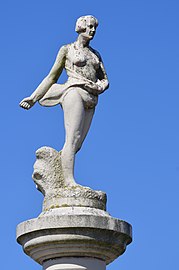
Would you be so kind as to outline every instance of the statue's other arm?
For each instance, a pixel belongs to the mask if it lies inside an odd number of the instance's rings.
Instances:
[[[107,76],[102,60],[100,58],[100,64],[99,69],[97,75],[98,73],[98,79],[97,83],[100,87],[101,85],[102,90],[101,93],[105,91],[107,88],[108,90],[109,84],[109,82]]]
[[[94,54],[98,57],[99,61],[99,67],[97,71],[97,82],[91,85],[87,84],[86,87],[88,87],[93,90],[93,93],[98,94],[100,94],[104,92],[109,86],[109,82],[107,76],[102,59],[99,52],[96,50],[94,50],[91,46],[90,48]]]
[[[20,102],[20,106],[25,109],[29,109],[39,100],[44,96],[52,85],[57,82],[58,79],[61,74],[65,64],[66,55],[67,51],[67,46],[63,46],[59,51],[57,57],[53,66],[50,72],[49,73],[40,84],[37,88],[32,94],[31,96],[24,99]]]

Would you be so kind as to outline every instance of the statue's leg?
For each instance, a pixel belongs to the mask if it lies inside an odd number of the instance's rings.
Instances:
[[[78,147],[77,152],[79,151],[85,139],[91,125],[91,124],[95,110],[95,108],[91,109],[89,109],[85,110],[84,124],[83,126],[82,135],[80,139]]]
[[[83,101],[79,93],[74,89],[69,92],[64,99],[62,106],[63,107],[64,115],[64,120],[66,135],[65,142],[64,146],[62,150],[62,155],[61,155],[64,178],[66,185],[73,185],[75,184],[74,175],[74,166],[75,154],[77,151],[78,146],[82,136],[83,127],[84,125],[85,111]]]

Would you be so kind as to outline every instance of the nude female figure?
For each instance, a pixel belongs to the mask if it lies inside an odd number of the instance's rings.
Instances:
[[[64,178],[67,185],[76,185],[74,178],[74,167],[75,155],[81,147],[90,127],[90,126],[98,99],[98,95],[104,92],[108,88],[109,84],[102,60],[98,52],[89,46],[90,41],[93,39],[98,23],[97,19],[90,15],[80,17],[76,23],[76,31],[78,34],[77,40],[73,43],[61,47],[58,54],[55,62],[49,74],[44,79],[30,97],[24,98],[20,103],[21,107],[28,110],[38,101],[43,106],[53,106],[59,104],[62,106],[64,113],[64,119],[66,136],[65,143],[61,152],[61,158]],[[62,85],[56,83],[64,68],[68,74],[68,79],[66,83]]]

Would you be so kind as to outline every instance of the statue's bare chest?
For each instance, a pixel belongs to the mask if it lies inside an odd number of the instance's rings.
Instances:
[[[82,67],[88,66],[88,68],[97,69],[98,69],[99,65],[99,59],[96,54],[89,49],[91,48],[80,48],[75,46],[75,44],[71,44],[68,50],[67,56],[67,60],[70,65],[81,68]]]

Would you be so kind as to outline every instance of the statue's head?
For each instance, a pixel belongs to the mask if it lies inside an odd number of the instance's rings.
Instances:
[[[90,15],[85,15],[87,16],[83,16],[79,18],[78,19],[76,23],[76,26],[75,31],[79,34],[83,35],[87,38],[89,39],[93,39],[94,35],[95,35],[96,29],[98,25],[98,21],[94,16]]]

